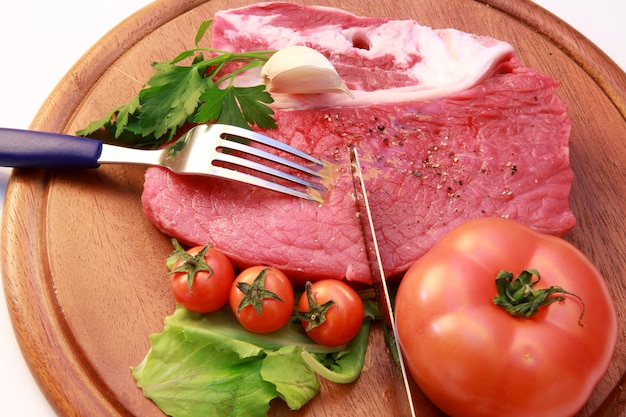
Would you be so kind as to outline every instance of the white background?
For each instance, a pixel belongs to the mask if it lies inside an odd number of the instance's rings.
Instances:
[[[105,34],[124,19],[150,2],[146,0],[21,0],[6,2],[0,8],[0,127],[27,128],[46,98],[74,63]],[[0,415],[15,417],[51,417],[55,415],[36,385],[26,365],[16,342],[8,315],[4,295],[0,285]],[[626,26],[623,21],[626,14],[626,2],[615,0],[536,0],[536,2],[576,28],[613,58],[622,68],[626,70]],[[10,170],[0,168],[0,209]]]

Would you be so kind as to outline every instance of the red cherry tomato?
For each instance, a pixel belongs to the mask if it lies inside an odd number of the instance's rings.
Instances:
[[[292,285],[288,277],[278,269],[264,266],[254,266],[240,272],[231,288],[229,301],[231,309],[243,327],[252,332],[259,333],[266,333],[278,330],[290,321],[294,308],[294,294]]]
[[[176,301],[188,310],[201,313],[207,313],[215,311],[224,306],[228,301],[231,287],[235,277],[234,269],[229,259],[221,252],[213,248],[199,246],[191,248],[185,252],[179,247],[178,252],[173,255],[178,257],[173,266],[170,275],[170,286]],[[199,255],[204,252],[203,257]]]
[[[364,305],[357,292],[345,282],[331,279],[328,279],[306,284],[306,292],[302,294],[298,304],[299,317],[309,337],[317,343],[329,346],[339,346],[347,343],[357,334],[364,320]]]

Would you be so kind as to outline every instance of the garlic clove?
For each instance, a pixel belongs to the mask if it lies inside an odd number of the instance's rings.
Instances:
[[[289,46],[278,51],[266,62],[261,71],[261,75],[268,91],[278,93],[307,94],[330,93],[342,93],[353,96],[345,83],[338,74],[335,68],[329,60],[317,50],[302,46]]]

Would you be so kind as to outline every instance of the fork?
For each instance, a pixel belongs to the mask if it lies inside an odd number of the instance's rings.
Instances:
[[[319,171],[323,166],[322,161],[308,154],[262,134],[238,127],[220,124],[197,125],[180,137],[187,144],[172,156],[169,149],[143,150],[106,144],[99,140],[47,132],[0,128],[0,166],[31,168],[95,168],[104,163],[162,166],[180,174],[193,174],[224,178],[246,183],[309,200],[319,201],[318,193],[312,191],[324,191]],[[284,152],[310,166],[304,165],[248,144],[253,142]],[[266,164],[267,160],[310,177],[310,181]],[[254,161],[254,157],[260,158],[260,162]]]

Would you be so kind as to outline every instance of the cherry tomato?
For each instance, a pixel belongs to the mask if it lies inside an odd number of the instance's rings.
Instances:
[[[207,313],[215,311],[224,306],[228,301],[231,287],[235,277],[234,269],[229,259],[221,252],[208,246],[197,246],[185,251],[176,243],[177,249],[172,256],[176,256],[178,260],[174,262],[170,276],[170,286],[176,301],[188,310],[201,313]]]
[[[231,288],[229,301],[231,309],[243,327],[252,332],[259,333],[266,333],[278,330],[290,321],[294,308],[294,292],[290,281],[284,273],[277,269],[264,266],[253,266],[242,271],[237,277]]]
[[[357,292],[345,282],[332,279],[328,279],[306,284],[306,290],[299,299],[298,312],[301,322],[309,337],[317,343],[328,346],[339,346],[347,343],[357,334],[364,320],[364,305]]]
[[[573,416],[583,407],[606,372],[613,355],[617,338],[617,316],[611,296],[603,277],[587,258],[575,247],[561,238],[539,233],[517,222],[500,218],[484,218],[463,223],[446,234],[430,251],[411,266],[402,279],[396,298],[395,313],[400,342],[409,370],[425,394],[448,415],[468,417],[504,416],[511,417]]]

